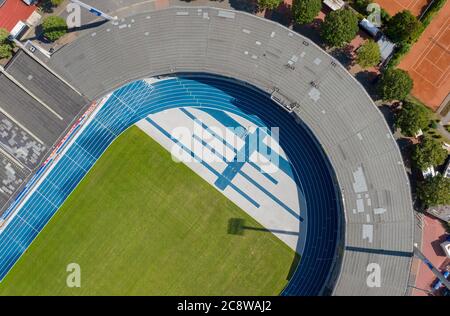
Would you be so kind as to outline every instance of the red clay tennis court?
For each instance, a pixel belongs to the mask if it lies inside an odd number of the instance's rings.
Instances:
[[[30,6],[26,5],[23,1],[19,0],[7,0],[1,8],[0,6],[0,28],[5,28],[9,31],[11,31],[17,23],[20,20],[25,22],[29,17],[36,9],[36,6]]]
[[[385,9],[390,15],[394,15],[398,12],[405,10],[409,10],[414,15],[418,17],[422,12],[423,9],[427,6],[430,1],[428,0],[375,0],[374,2],[378,3],[381,7]]]
[[[447,1],[445,5],[437,16],[435,16],[432,22],[426,29],[417,43],[413,46],[411,50],[403,59],[399,66],[401,68],[408,71],[414,81],[414,86],[412,94],[434,110],[437,110],[449,93],[450,89],[450,82],[449,78],[450,66],[450,55],[449,51],[450,45],[450,1]]]

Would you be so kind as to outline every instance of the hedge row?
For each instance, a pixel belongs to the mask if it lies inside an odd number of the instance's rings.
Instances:
[[[422,15],[421,21],[424,26],[424,27],[428,26],[431,22],[433,18],[440,10],[443,7],[447,0],[434,0],[428,9],[423,16]]]

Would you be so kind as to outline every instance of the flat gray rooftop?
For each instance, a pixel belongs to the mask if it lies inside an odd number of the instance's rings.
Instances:
[[[48,148],[45,144],[41,143],[4,114],[0,112],[0,150],[4,151],[11,156],[21,164],[31,170],[35,169],[43,157]]]
[[[409,185],[399,150],[383,117],[363,88],[339,63],[307,39],[278,24],[249,14],[212,8],[185,8],[174,7],[164,10],[141,14],[100,26],[56,52],[48,62],[51,67],[91,100],[102,96],[127,82],[144,77],[183,72],[202,72],[223,75],[247,82],[269,93],[276,91],[285,100],[297,103],[293,112],[308,125],[322,145],[336,172],[345,208],[345,247],[339,276],[333,291],[333,295],[405,295],[411,265],[413,245],[413,215]],[[381,284],[367,282],[372,274],[379,272]]]
[[[26,179],[32,175],[64,132],[79,115],[80,111],[88,104],[88,100],[79,95],[24,52],[20,50],[5,67],[6,71],[14,79],[8,78],[5,74],[0,74],[0,180],[0,213],[8,206],[7,202],[14,198],[24,184]]]
[[[59,115],[63,118],[63,126],[65,127],[79,114],[82,109],[88,102],[87,100],[78,94],[48,71],[32,58],[21,50],[20,50],[8,64],[6,67],[7,72],[23,85],[36,96],[55,111]]]
[[[29,171],[18,164],[0,149],[0,206],[5,206],[11,198],[16,190],[21,187],[24,183]]]
[[[1,93],[0,102],[0,107],[5,115],[13,118],[19,124],[24,127],[40,142],[51,146],[57,139],[61,133],[65,128],[64,122],[59,120],[50,112],[46,109],[37,101],[5,76],[0,74],[0,89]]]

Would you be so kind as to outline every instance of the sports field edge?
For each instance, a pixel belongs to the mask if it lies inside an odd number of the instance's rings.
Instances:
[[[111,145],[30,247],[10,273],[0,285],[0,295],[26,294],[47,295],[131,294],[172,295],[278,295],[285,285],[290,266],[294,258],[294,252],[271,233],[265,233],[248,231],[244,236],[228,235],[226,224],[231,217],[242,217],[248,225],[261,226],[219,192],[184,165],[172,162],[168,152],[136,127],[132,127]],[[72,262],[80,263],[82,273],[82,285],[80,289],[66,287],[66,265]],[[149,185],[136,190],[143,180],[151,184],[160,184],[160,187]],[[153,205],[158,205],[158,209],[148,213],[149,201]],[[108,197],[116,193],[118,202],[114,203]],[[143,162],[153,162],[149,170]],[[96,209],[111,210],[110,212],[100,212]],[[105,257],[116,259],[104,261]],[[183,204],[187,208],[179,209]]]

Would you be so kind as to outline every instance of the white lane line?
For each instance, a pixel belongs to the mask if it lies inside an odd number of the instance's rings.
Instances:
[[[35,135],[21,124],[10,115],[1,107],[0,108],[0,112],[6,116],[9,119],[26,132],[34,138],[40,143],[44,145],[44,142]]]
[[[27,221],[19,215],[17,214],[16,216],[23,222],[33,230],[37,233],[39,233],[39,231],[35,229],[35,227],[33,226]],[[19,243],[23,248],[24,246],[22,244],[15,240],[15,237],[14,239],[15,241]]]
[[[73,159],[69,156],[66,154],[65,153],[65,157],[69,159],[71,161],[78,167],[86,173],[87,173],[87,170],[86,170]]]

